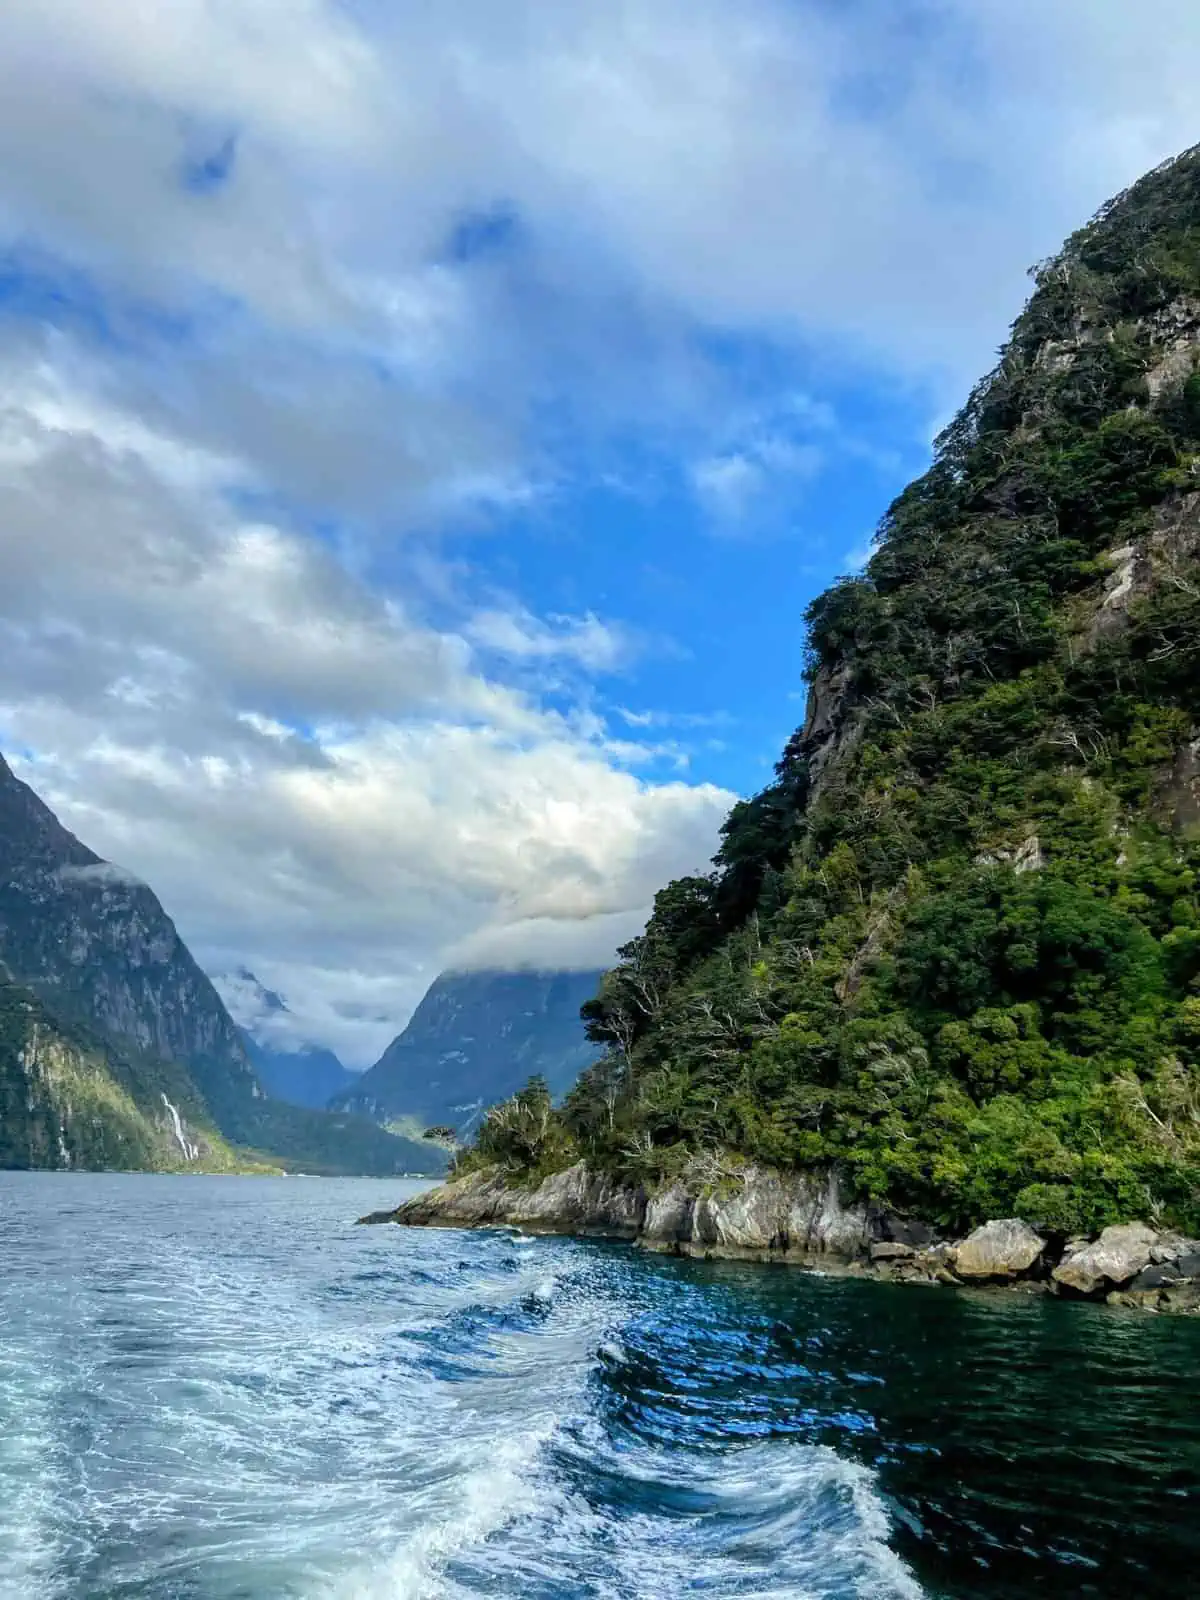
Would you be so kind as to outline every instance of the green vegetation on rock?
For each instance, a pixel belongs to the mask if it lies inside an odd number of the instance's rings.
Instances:
[[[235,1172],[280,1170],[228,1145],[212,1125],[185,1074],[165,1063],[140,1059],[79,1027],[62,1023],[28,990],[0,975],[0,1168]]]
[[[1036,289],[998,363],[940,439],[932,467],[889,508],[865,573],[839,581],[808,608],[809,712],[764,792],[733,808],[711,873],[665,887],[644,934],[626,946],[584,1016],[605,1053],[555,1113],[538,1085],[487,1120],[473,1161],[532,1171],[579,1158],[623,1176],[654,1182],[717,1152],[789,1168],[835,1163],[855,1191],[954,1228],[1012,1215],[1063,1233],[1136,1216],[1200,1228],[1200,150],[1147,175],[1034,273]]]

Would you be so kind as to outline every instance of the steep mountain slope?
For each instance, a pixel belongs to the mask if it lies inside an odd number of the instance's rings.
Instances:
[[[280,995],[261,984],[254,974],[243,967],[231,972],[213,975],[214,985],[238,1026],[239,1034],[257,1078],[271,1096],[295,1105],[320,1109],[358,1083],[359,1075],[348,1070],[333,1051],[307,1042],[297,1045],[284,1042],[293,1036],[290,1011]]]
[[[437,1158],[422,1147],[395,1140],[363,1119],[322,1115],[271,1101],[257,1081],[234,1023],[150,889],[97,856],[59,824],[51,812],[0,758],[0,958],[13,980],[32,991],[60,1027],[104,1041],[119,1057],[141,1061],[154,1106],[154,1070],[164,1072],[163,1091],[174,1101],[186,1078],[191,1098],[206,1109],[207,1121],[229,1140],[309,1170],[383,1173],[437,1170]]]
[[[96,855],[59,824],[51,812],[0,758],[0,957],[17,980],[29,986],[62,1017],[128,1042],[139,1050],[186,1067],[217,1119],[243,1117],[246,1104],[263,1097],[227,1013],[149,888]]]
[[[598,1053],[585,1037],[579,1007],[597,989],[598,972],[443,972],[429,989],[403,1033],[391,1044],[381,1058],[338,1103],[386,1121],[409,1120],[414,1124],[450,1126],[465,1134],[476,1125],[482,1109],[508,1096],[533,1074],[544,1077],[553,1096],[563,1094]]]
[[[1134,1216],[1200,1225],[1200,149],[1139,181],[1035,273],[1036,289],[998,363],[939,441],[933,467],[888,510],[866,572],[833,585],[808,611],[810,707],[766,791],[733,809],[712,875],[672,883],[587,1010],[592,1034],[609,1052],[549,1123],[536,1093],[485,1128],[479,1156],[528,1167],[585,1156],[596,1166],[651,1179],[689,1167],[713,1181],[748,1157],[782,1166],[837,1165],[849,1188],[954,1227],[1013,1214],[1064,1233]]]
[[[219,1136],[186,1073],[165,1062],[141,1058],[55,1018],[31,991],[0,974],[0,1167],[219,1171],[246,1167],[246,1161]]]

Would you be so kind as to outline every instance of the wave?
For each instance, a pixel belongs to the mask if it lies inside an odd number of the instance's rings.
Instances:
[[[677,1600],[690,1594],[757,1600],[917,1600],[922,1589],[889,1545],[890,1518],[871,1471],[826,1447],[779,1437],[722,1450],[667,1446],[613,1425],[603,1392],[615,1376],[626,1377],[630,1359],[621,1335],[638,1311],[604,1275],[573,1264],[562,1247],[546,1247],[561,1269],[530,1284],[526,1273],[505,1299],[458,1309],[425,1334],[441,1353],[431,1369],[445,1374],[448,1351],[464,1340],[470,1352],[466,1407],[484,1407],[488,1417],[466,1453],[397,1545],[319,1592],[319,1600],[480,1600],[486,1596],[520,1596],[522,1600]]]
[[[688,1368],[703,1352],[666,1333],[675,1317],[699,1327],[704,1305],[628,1254],[551,1239],[333,1227],[327,1210],[342,1190],[296,1183],[286,1204],[255,1212],[231,1185],[188,1183],[147,1243],[143,1188],[87,1183],[106,1200],[103,1252],[41,1251],[23,1297],[9,1296],[0,1383],[0,1587],[1,1600],[469,1600],[674,1600],[691,1594],[761,1600],[908,1600],[921,1592],[888,1546],[889,1516],[871,1472],[808,1440],[779,1436],[714,1441],[687,1421]],[[617,1401],[647,1384],[655,1391],[652,1427]],[[738,1394],[718,1400],[733,1421]]]

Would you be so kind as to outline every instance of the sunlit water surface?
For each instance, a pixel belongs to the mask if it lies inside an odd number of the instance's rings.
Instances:
[[[486,1233],[355,1228],[353,1219],[420,1186],[356,1181],[0,1174],[0,1597],[18,1600],[417,1600],[421,1597],[823,1600],[851,1598],[1200,1595],[1200,1324],[996,1295],[879,1286],[778,1270],[666,1261],[614,1246]]]

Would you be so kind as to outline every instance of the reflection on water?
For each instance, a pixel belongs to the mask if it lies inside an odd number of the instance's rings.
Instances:
[[[519,1236],[353,1227],[354,1216],[399,1197],[404,1185],[338,1180],[252,1180],[0,1174],[0,1597],[16,1600],[409,1600],[445,1596],[666,1600],[691,1595],[817,1600],[857,1597],[1179,1596],[1196,1592],[1200,1558],[1200,1324],[1024,1298],[812,1278],[785,1270],[661,1260],[617,1247]]]

